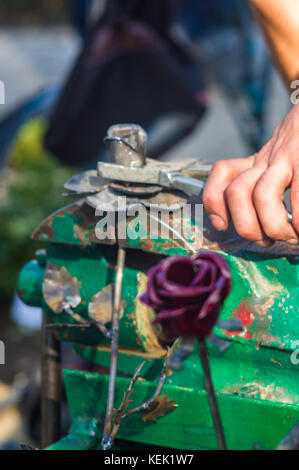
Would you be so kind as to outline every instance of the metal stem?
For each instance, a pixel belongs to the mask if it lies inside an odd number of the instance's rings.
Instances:
[[[124,419],[136,413],[147,410],[151,405],[153,402],[160,394],[164,385],[165,381],[167,377],[167,369],[166,364],[165,364],[161,372],[159,381],[155,392],[152,397],[142,404],[130,410],[122,415],[121,418]]]
[[[51,321],[43,312],[42,341],[42,353],[41,376],[41,448],[43,449],[60,439],[61,386],[61,351],[60,342],[51,328],[46,328],[45,325],[51,323]]]
[[[117,268],[115,288],[114,302],[112,324],[111,356],[107,404],[102,443],[102,449],[106,450],[110,449],[113,443],[113,440],[111,436],[112,426],[112,417],[114,405],[115,387],[117,368],[118,347],[119,333],[119,316],[121,301],[121,295],[123,275],[126,253],[124,248],[118,248],[117,264]]]
[[[224,434],[216,398],[214,387],[212,381],[211,373],[209,363],[208,352],[206,346],[205,340],[199,340],[199,351],[201,359],[204,375],[205,385],[208,396],[211,411],[214,423],[216,433],[219,447],[220,450],[226,450],[226,446]]]

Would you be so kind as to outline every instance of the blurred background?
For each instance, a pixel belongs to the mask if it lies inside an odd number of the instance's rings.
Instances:
[[[0,296],[1,301],[0,340],[4,341],[6,350],[6,365],[0,365],[0,448],[19,448],[20,441],[39,445],[39,352],[41,311],[27,307],[16,297],[15,290],[18,273],[24,263],[33,258],[38,245],[29,238],[33,230],[49,213],[70,202],[62,198],[63,183],[80,169],[93,168],[97,160],[106,158],[102,140],[109,125],[122,121],[130,121],[143,125],[149,134],[149,156],[165,160],[182,160],[186,158],[199,158],[212,163],[219,159],[247,156],[257,151],[270,136],[289,108],[288,95],[270,61],[264,42],[244,0],[150,0],[131,1],[102,0],[0,0],[0,80],[5,84],[5,104],[0,104]]]

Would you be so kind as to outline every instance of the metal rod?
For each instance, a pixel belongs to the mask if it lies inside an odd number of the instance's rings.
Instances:
[[[142,404],[130,410],[122,415],[121,418],[124,419],[136,413],[147,410],[154,401],[160,394],[164,385],[165,381],[167,377],[167,368],[166,364],[165,364],[161,372],[158,384],[156,390],[151,398],[146,401]]]
[[[136,382],[140,376],[140,372],[145,363],[145,361],[143,361],[143,362],[135,371],[128,388],[125,392],[123,398],[123,399],[115,415],[114,420],[113,426],[111,434],[111,438],[114,440],[122,423],[122,415],[130,404],[130,402],[129,398],[134,389],[134,386]]]
[[[42,339],[42,352],[41,375],[41,448],[43,449],[60,439],[60,424],[61,402],[61,353],[60,342],[53,331],[49,328],[44,327],[52,321],[43,312]]]
[[[216,395],[212,381],[211,373],[209,363],[208,352],[206,346],[205,340],[199,340],[199,351],[201,359],[204,375],[205,385],[208,396],[209,402],[214,424],[218,442],[219,448],[221,450],[226,450],[226,446],[224,434],[222,425],[219,411],[216,399]]]
[[[115,386],[117,370],[118,347],[119,335],[119,317],[121,301],[121,294],[126,252],[123,248],[118,248],[117,264],[117,268],[114,300],[112,324],[111,356],[109,382],[107,404],[102,445],[103,450],[109,450],[114,442],[111,436],[112,428],[112,417],[114,406]]]

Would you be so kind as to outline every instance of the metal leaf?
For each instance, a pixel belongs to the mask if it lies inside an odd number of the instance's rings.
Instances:
[[[113,308],[114,290],[114,284],[109,284],[91,298],[91,301],[88,306],[88,311],[89,317],[98,322],[104,324],[108,323],[112,321]],[[121,304],[119,320],[123,317],[124,310],[124,306],[125,304],[122,300]]]
[[[150,421],[156,421],[157,418],[162,417],[171,412],[178,406],[173,400],[170,400],[170,396],[160,395],[158,397],[154,399],[149,408],[143,413],[142,418],[143,422]]]
[[[65,267],[58,266],[52,263],[48,263],[42,286],[42,290],[43,296],[48,306],[50,307],[52,311],[58,314],[71,308],[74,308],[80,304],[81,300],[80,290],[81,286],[81,282],[70,274]]]
[[[164,190],[153,195],[143,196],[136,194],[126,195],[126,199],[119,191],[113,190],[113,186],[107,186],[101,191],[87,197],[86,200],[87,204],[96,209],[100,209],[102,205],[104,212],[108,203],[111,210],[117,212],[124,209],[121,206],[121,198],[126,202],[127,210],[130,208],[132,211],[135,206],[141,204],[149,208],[163,210],[168,212],[169,210],[176,211],[180,210],[188,201],[188,196],[183,193],[183,192],[175,190],[170,191]]]
[[[219,320],[217,321],[217,325],[221,328],[227,331],[240,332],[244,331],[243,330],[243,324],[241,320],[237,318],[231,318],[233,319],[225,320]]]
[[[169,350],[166,359],[166,364],[167,368],[174,370],[183,370],[183,364],[184,360],[188,358],[192,353],[194,349],[194,338],[184,337],[186,338],[177,338]]]
[[[78,195],[82,194],[95,193],[100,191],[107,186],[108,182],[102,178],[99,177],[96,170],[89,170],[73,176],[64,184],[64,188]]]
[[[168,366],[169,361],[170,361],[175,354],[180,350],[182,342],[182,337],[178,337],[173,343],[171,347],[169,347],[167,352],[166,359],[166,365]]]
[[[230,342],[225,339],[219,337],[212,332],[208,337],[207,340],[216,348],[222,353],[223,353],[228,349],[230,348],[231,344]]]

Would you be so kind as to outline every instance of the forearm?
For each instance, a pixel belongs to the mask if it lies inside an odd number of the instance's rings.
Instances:
[[[292,80],[299,79],[299,0],[249,0],[255,16],[264,34],[274,61],[282,76],[288,88]]]

